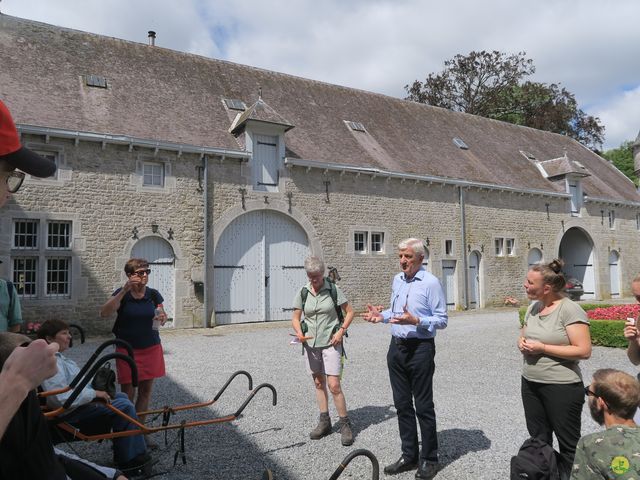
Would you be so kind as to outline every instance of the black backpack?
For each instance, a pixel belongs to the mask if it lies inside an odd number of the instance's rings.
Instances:
[[[560,478],[557,461],[557,453],[552,446],[541,440],[536,438],[528,438],[522,445],[517,455],[511,458],[511,467],[510,480],[559,480]]]

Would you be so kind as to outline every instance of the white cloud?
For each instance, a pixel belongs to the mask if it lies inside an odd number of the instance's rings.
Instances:
[[[606,141],[604,147],[606,149],[617,148],[623,142],[629,140],[635,140],[640,129],[640,86],[632,90],[624,92],[605,105],[600,108],[595,110],[595,115],[599,117],[606,126]]]
[[[446,59],[474,50],[525,51],[537,67],[536,80],[561,84],[576,96],[581,108],[600,117],[607,128],[607,146],[621,136],[620,117],[627,115],[631,130],[640,128],[640,122],[619,104],[620,98],[640,85],[640,62],[636,61],[640,32],[636,24],[640,14],[640,4],[635,0],[600,1],[540,0],[534,3],[517,0],[503,0],[430,2],[426,0],[246,0],[233,2],[226,0],[135,0],[85,0],[80,4],[75,0],[3,0],[0,9],[3,13],[145,43],[148,29],[158,32],[157,45],[329,82],[401,97],[405,95],[404,86],[416,79],[423,80],[429,72],[440,71]]]

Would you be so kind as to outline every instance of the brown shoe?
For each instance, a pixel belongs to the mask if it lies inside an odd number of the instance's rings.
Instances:
[[[328,412],[321,412],[318,425],[310,433],[310,439],[315,440],[319,439],[331,433],[332,427],[330,418]]]
[[[351,427],[350,421],[348,417],[341,417],[338,423],[339,429],[341,436],[341,442],[343,446],[351,446],[354,442],[354,437],[352,432]]]

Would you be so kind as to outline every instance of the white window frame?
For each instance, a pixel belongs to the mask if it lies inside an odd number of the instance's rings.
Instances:
[[[176,179],[173,173],[172,163],[167,155],[158,154],[157,156],[149,153],[141,153],[136,160],[135,165],[135,171],[130,174],[130,184],[135,188],[138,193],[169,194],[176,191]],[[163,172],[161,186],[155,185],[148,185],[144,183],[144,169],[145,165],[161,165]]]
[[[454,254],[454,243],[452,239],[448,239],[444,240],[444,248],[445,256],[453,256]]]
[[[515,238],[505,238],[504,244],[505,248],[505,255],[508,256],[515,256]]]
[[[159,188],[164,188],[166,179],[165,170],[165,166],[164,162],[160,162],[144,161],[142,164],[142,187]],[[151,183],[147,183],[146,180],[149,176],[151,179]],[[155,178],[159,178],[160,182],[155,184]],[[147,173],[147,169],[151,169],[151,172]],[[155,172],[158,168],[161,172]]]
[[[67,162],[64,146],[56,144],[53,138],[50,143],[45,143],[26,141],[25,146],[39,155],[46,157],[53,157],[56,165],[56,171],[52,176],[44,178],[29,176],[29,183],[37,183],[41,185],[47,185],[60,187],[65,185],[72,179],[72,171]]]
[[[365,255],[369,253],[369,232],[360,230],[361,231],[355,231],[353,235],[353,250],[356,254]]]
[[[56,299],[67,300],[72,297],[75,262],[73,258],[74,232],[73,234],[74,225],[72,220],[65,219],[31,218],[12,218],[11,254],[11,277],[21,298],[26,299],[43,300]],[[17,242],[17,228],[20,223],[36,225],[35,244],[26,247]],[[24,292],[26,278],[16,268],[20,262],[33,262],[32,267],[22,273],[31,277],[28,283],[34,287],[28,293]],[[61,271],[50,271],[51,266],[57,259],[66,262],[66,268]],[[65,225],[61,236],[58,232],[50,232],[50,227],[54,225]],[[64,285],[64,293],[51,293],[54,285]],[[65,243],[61,245],[53,239],[64,239]]]
[[[570,202],[570,215],[576,217],[581,217],[581,210],[583,202],[582,185],[580,179],[576,178],[566,178],[566,191],[571,195]]]
[[[385,254],[385,236],[384,232],[372,231],[369,236],[370,238],[370,252],[375,255]],[[379,248],[375,248],[373,247],[379,244]],[[378,239],[375,238],[378,237]]]
[[[608,215],[608,224],[610,229],[613,230],[615,229],[615,222],[616,218],[615,214],[615,210],[609,210]]]
[[[504,238],[502,237],[498,237],[494,238],[494,252],[495,256],[501,257],[504,256]]]

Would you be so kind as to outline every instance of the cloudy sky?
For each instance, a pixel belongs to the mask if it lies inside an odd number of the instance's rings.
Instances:
[[[157,46],[193,53],[399,97],[406,96],[404,86],[416,79],[423,80],[428,73],[441,71],[445,59],[474,50],[497,50],[510,53],[525,51],[536,67],[535,81],[560,83],[575,94],[581,109],[600,118],[606,129],[605,149],[619,146],[622,141],[635,139],[640,129],[640,2],[636,0],[539,0],[535,2],[520,0],[448,0],[439,2],[423,0],[39,0],[0,0],[0,12],[75,29],[146,43],[148,29],[157,31]]]

